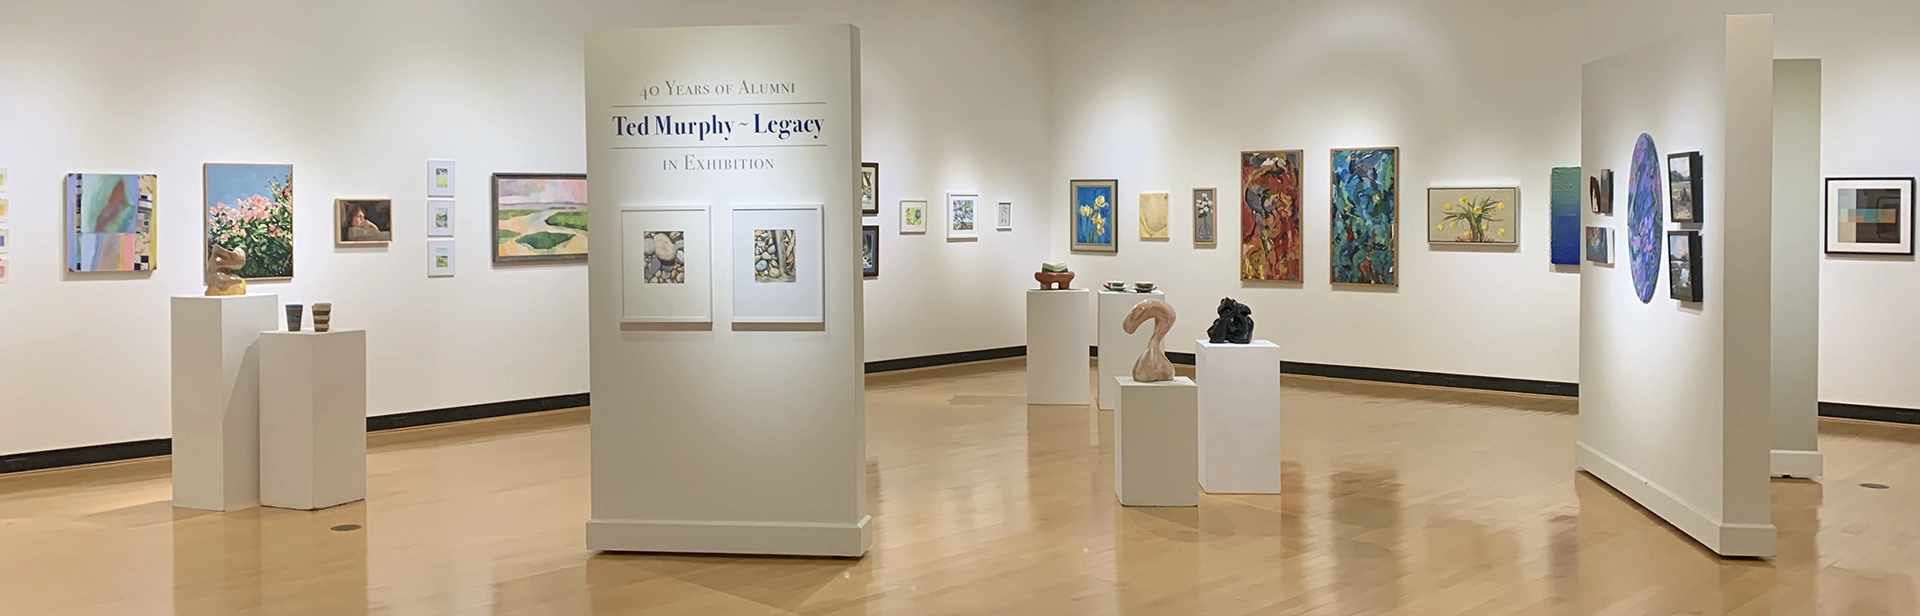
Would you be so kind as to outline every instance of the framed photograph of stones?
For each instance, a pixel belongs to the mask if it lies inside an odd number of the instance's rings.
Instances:
[[[796,206],[736,206],[732,211],[732,228],[730,236],[732,251],[733,323],[806,324],[824,322],[824,240],[821,205]]]
[[[879,163],[862,163],[860,177],[861,215],[866,216],[879,216]]]
[[[1830,178],[1826,180],[1825,217],[1825,252],[1829,254],[1914,255],[1915,178],[1856,178]]]
[[[1670,284],[1670,295],[1673,299],[1684,302],[1700,302],[1704,300],[1703,285],[1703,248],[1701,235],[1694,231],[1668,231],[1667,236],[1667,255]]]
[[[630,206],[621,208],[622,323],[710,323],[712,319],[712,289],[713,269],[710,210],[703,206]]]
[[[864,278],[877,278],[879,273],[880,247],[880,228],[876,225],[867,225],[862,227],[861,239],[862,243],[862,273]]]
[[[1672,223],[1699,223],[1703,221],[1704,203],[1702,199],[1703,180],[1702,175],[1702,155],[1698,152],[1686,152],[1668,155],[1668,166],[1669,210]]]

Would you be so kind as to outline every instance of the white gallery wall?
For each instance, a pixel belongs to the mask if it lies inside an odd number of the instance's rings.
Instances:
[[[378,415],[588,391],[585,265],[495,266],[488,261],[490,172],[585,172],[583,33],[606,28],[720,24],[853,23],[862,27],[866,158],[882,163],[882,276],[866,282],[868,361],[1024,344],[1022,281],[1047,254],[1044,209],[1048,149],[1043,12],[1026,0],[632,2],[609,0],[455,2],[347,0],[320,3],[81,1],[12,3],[1,25],[0,167],[10,168],[11,277],[0,288],[0,454],[168,437],[168,295],[200,293],[201,167],[204,162],[291,163],[295,168],[296,277],[290,282],[252,285],[289,303],[333,302],[335,327],[369,330],[369,414]],[[60,180],[69,172],[158,173],[159,272],[137,276],[66,276]],[[898,199],[919,197],[938,205],[947,191],[977,191],[984,202],[1015,201],[1014,231],[983,231],[978,242],[949,245],[937,229],[925,236],[898,236]],[[426,278],[424,167],[430,157],[458,162],[457,277]],[[335,248],[331,204],[337,197],[387,197],[395,200],[396,240],[387,248]]]

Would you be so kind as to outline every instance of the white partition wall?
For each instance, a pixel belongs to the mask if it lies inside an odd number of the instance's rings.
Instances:
[[[258,339],[262,332],[274,330],[282,313],[278,295],[264,294],[224,297],[176,296],[171,299],[171,386],[173,504],[178,507],[228,512],[260,504],[259,412],[260,406]]]
[[[858,34],[850,25],[646,29],[600,32],[587,36],[586,123],[592,228],[620,230],[625,207],[704,206],[711,213],[706,227],[650,229],[704,237],[712,263],[710,322],[621,322],[634,293],[676,293],[671,284],[649,284],[635,271],[646,262],[622,248],[641,243],[598,237],[591,247],[589,287],[592,407],[592,510],[586,545],[594,550],[855,556],[866,553],[872,537],[866,505],[859,205],[854,192],[860,160]],[[795,258],[764,281],[737,266],[758,257],[736,238],[736,222],[747,232],[791,230],[795,244],[778,251]],[[742,309],[751,313],[751,324],[735,318]]]
[[[1776,60],[1774,64],[1774,123],[1772,343],[1771,393],[1773,420],[1771,475],[1814,478],[1823,474],[1823,458],[1818,448],[1818,321],[1824,197],[1821,164],[1822,61],[1817,59]]]
[[[1600,169],[1616,170],[1615,215],[1584,214],[1588,225],[1615,227],[1622,245],[1630,240],[1634,150],[1642,133],[1651,136],[1658,148],[1660,217],[1653,225],[1661,250],[1652,300],[1643,304],[1635,289],[1631,251],[1622,246],[1620,264],[1612,268],[1584,265],[1581,283],[1581,402],[1577,464],[1721,555],[1766,557],[1775,551],[1775,533],[1769,510],[1768,476],[1770,432],[1771,247],[1773,26],[1771,15],[1729,17],[1583,66],[1582,167],[1589,175]],[[1704,302],[1683,302],[1669,298],[1666,231],[1698,230],[1704,238]],[[1703,159],[1702,224],[1677,224],[1667,219],[1666,154],[1698,151]]]

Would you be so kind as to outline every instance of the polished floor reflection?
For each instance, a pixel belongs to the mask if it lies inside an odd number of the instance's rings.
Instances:
[[[1024,407],[1022,363],[1017,360],[871,377],[869,381],[869,473],[877,531],[873,553],[860,560],[590,554],[582,543],[588,491],[587,413],[581,410],[374,435],[367,502],[315,513],[262,509],[220,514],[171,509],[165,459],[0,478],[0,615],[299,614],[1346,614],[1920,614],[1920,429],[1836,422],[1821,425],[1829,478],[1772,483],[1782,554],[1773,560],[1721,561],[1588,476],[1573,472],[1574,401],[1289,377],[1283,394],[1283,496],[1203,496],[1199,508],[1122,509],[1111,492],[1111,415],[1079,407]],[[1892,490],[1866,490],[1861,482],[1892,483]]]

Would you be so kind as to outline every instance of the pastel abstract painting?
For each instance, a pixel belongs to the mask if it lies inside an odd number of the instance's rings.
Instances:
[[[72,272],[120,272],[151,271],[157,268],[155,224],[156,175],[69,174],[66,182],[67,224],[70,234],[68,252],[68,270]]]
[[[1170,238],[1169,225],[1169,193],[1141,193],[1139,197],[1139,239],[1166,239]]]
[[[204,166],[206,239],[208,244],[245,251],[246,265],[234,273],[245,279],[285,280],[294,277],[294,198],[293,167],[289,165],[235,164],[208,164]]]
[[[495,174],[493,178],[494,262],[549,261],[584,262],[588,255],[588,190],[586,176],[574,174]]]
[[[1397,286],[1398,148],[1336,150],[1332,151],[1331,214],[1331,281],[1336,284]]]
[[[1302,210],[1302,150],[1284,151],[1250,151],[1241,153],[1240,279],[1250,281],[1299,282],[1303,280]]]

